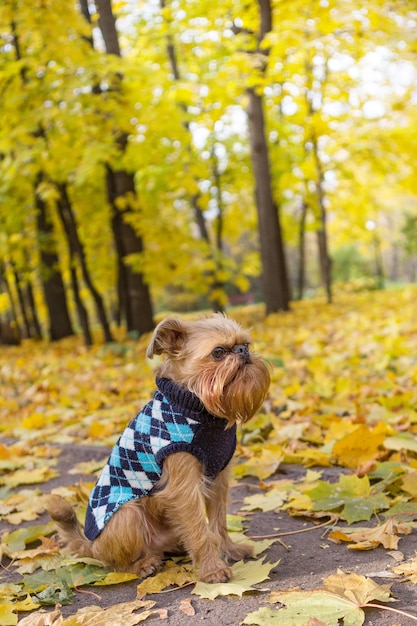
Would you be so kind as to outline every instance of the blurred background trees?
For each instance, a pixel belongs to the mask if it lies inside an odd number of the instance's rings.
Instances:
[[[167,0],[119,1],[3,0],[0,15],[0,343],[15,342],[21,337],[47,337],[54,340],[82,331],[87,345],[93,341],[92,329],[100,329],[103,341],[111,341],[118,325],[134,336],[151,330],[155,313],[162,310],[225,309],[234,303],[265,301],[266,313],[289,309],[291,299],[323,294],[330,303],[336,290],[380,287],[416,279],[417,243],[417,206],[415,186],[417,100],[416,40],[417,12],[413,3],[403,0],[349,3],[345,0],[321,0],[310,4],[300,0],[251,0],[247,1]]]

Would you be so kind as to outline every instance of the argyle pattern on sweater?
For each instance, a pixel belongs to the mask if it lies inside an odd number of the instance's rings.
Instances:
[[[205,475],[210,478],[214,478],[227,466],[233,455],[236,445],[236,425],[226,429],[226,421],[209,413],[196,395],[178,386],[172,380],[157,378],[157,388],[152,401],[147,404],[129,424],[116,443],[106,464],[90,496],[84,532],[88,539],[93,540],[99,535],[111,517],[122,504],[155,493],[155,486],[162,474],[163,460],[170,454],[181,451],[191,453],[201,462]]]

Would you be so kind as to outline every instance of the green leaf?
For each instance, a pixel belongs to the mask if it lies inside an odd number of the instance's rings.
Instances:
[[[364,611],[351,601],[323,591],[314,591],[312,592],[286,592],[274,594],[276,601],[285,604],[288,608],[275,610],[263,607],[258,611],[248,614],[242,623],[249,625],[253,624],[259,626],[307,626],[312,617],[320,620],[327,626],[336,626],[340,624],[339,620],[343,620],[344,626],[362,626],[365,619]]]
[[[19,529],[5,534],[2,538],[2,543],[5,544],[11,553],[18,551],[24,550],[26,545],[31,543],[43,536],[50,535],[56,528],[54,522],[50,522],[45,525],[37,525]]]
[[[417,520],[417,502],[398,502],[386,511],[381,514],[386,518],[395,517],[396,521],[407,522]]]
[[[358,521],[369,520],[374,513],[381,510],[389,508],[389,498],[383,493],[373,493],[368,476],[360,477],[353,475],[342,475],[337,483],[329,483],[325,481],[319,481],[316,487],[305,492],[313,501],[312,511],[325,511],[340,510],[340,516],[350,524]]]
[[[29,593],[38,593],[50,586],[56,588],[66,585],[71,588],[93,583],[105,579],[109,572],[108,570],[98,566],[80,563],[65,565],[54,571],[40,571],[30,575],[23,576],[22,582],[25,590]]]
[[[55,606],[56,604],[65,605],[69,605],[74,601],[75,595],[66,582],[64,580],[48,586],[34,595],[39,601],[41,605],[48,606]]]
[[[384,441],[384,447],[390,450],[397,450],[395,451],[406,450],[411,451],[417,453],[417,439],[411,435],[407,433],[402,433],[391,437],[387,437]]]
[[[227,514],[227,528],[229,532],[243,532],[244,522],[246,521],[244,517],[239,515]]]

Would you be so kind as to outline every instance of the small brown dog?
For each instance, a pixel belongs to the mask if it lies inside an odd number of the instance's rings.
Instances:
[[[251,555],[253,549],[249,545],[233,543],[227,534],[226,511],[228,487],[228,468],[236,446],[236,422],[248,421],[261,406],[266,396],[270,381],[269,371],[262,359],[249,351],[249,334],[234,321],[219,314],[196,321],[184,321],[168,317],[156,327],[146,356],[164,355],[165,359],[156,369],[158,389],[152,400],[127,427],[116,444],[90,496],[84,533],[71,506],[61,496],[49,495],[48,512],[57,523],[61,535],[75,554],[96,558],[116,569],[135,573],[142,577],[152,574],[161,564],[164,554],[186,550],[199,570],[199,579],[208,582],[224,582],[232,577],[227,562],[239,560]]]

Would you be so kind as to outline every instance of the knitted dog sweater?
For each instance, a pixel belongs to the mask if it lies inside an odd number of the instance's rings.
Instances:
[[[124,503],[155,493],[157,481],[161,478],[163,461],[169,455],[176,452],[188,452],[195,456],[202,464],[204,473],[208,478],[215,478],[228,464],[232,457],[236,447],[236,425],[226,429],[226,421],[209,413],[197,396],[168,379],[156,378],[157,388],[153,398],[126,428],[115,445],[109,458],[90,496],[84,531],[87,538],[93,540],[99,535],[111,517]]]

